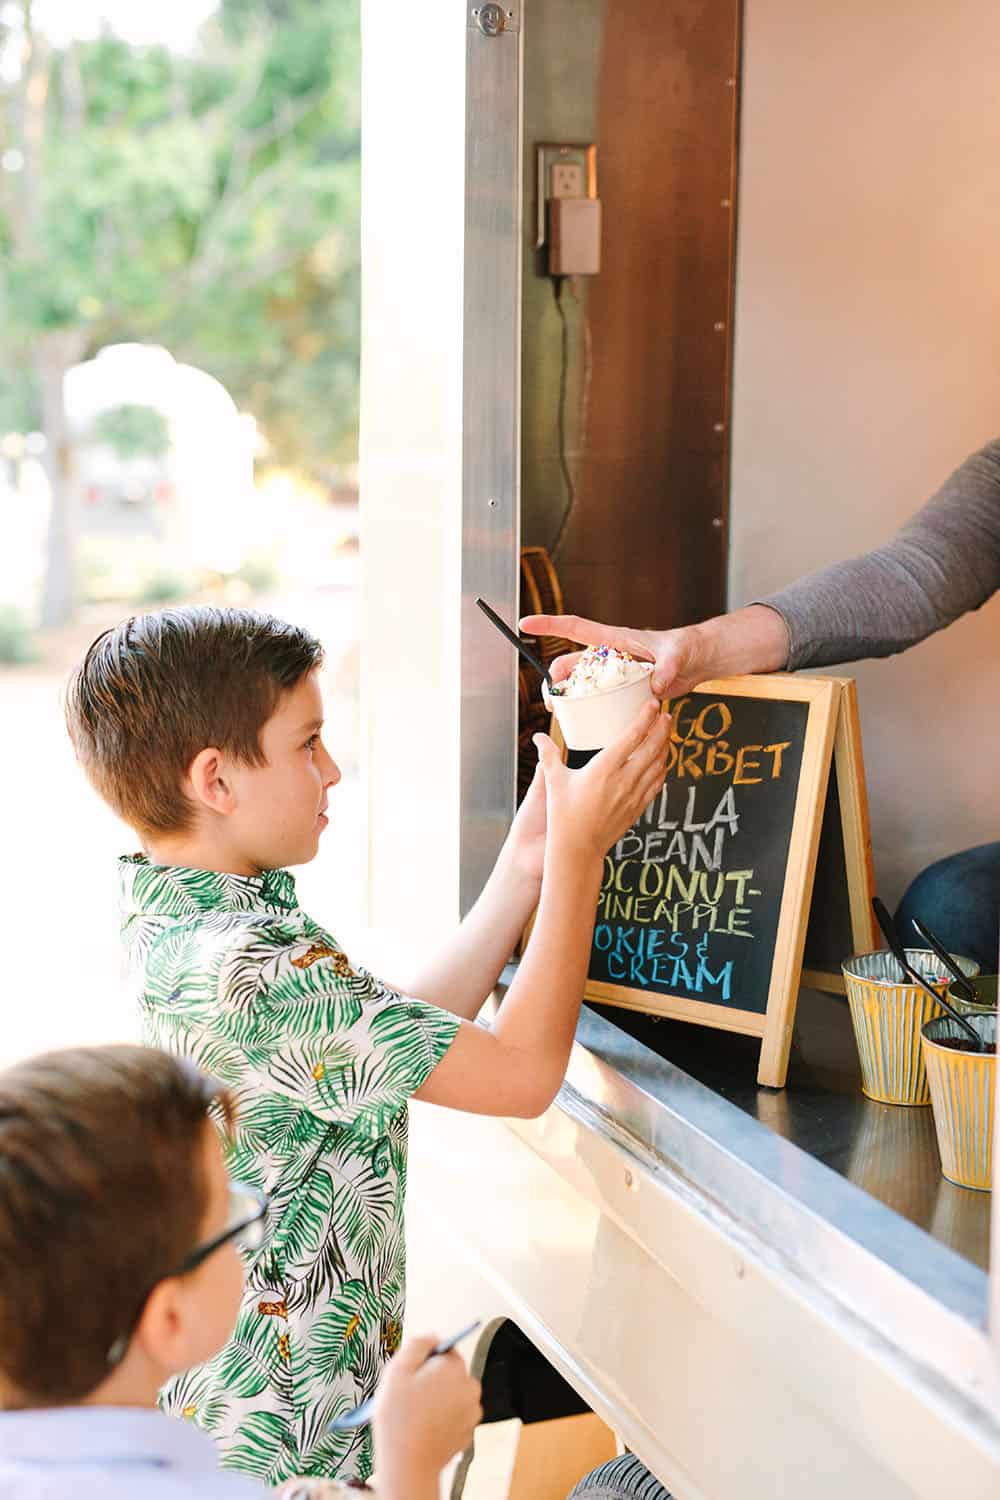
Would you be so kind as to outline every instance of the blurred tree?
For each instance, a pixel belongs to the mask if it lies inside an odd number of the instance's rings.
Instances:
[[[55,45],[36,22],[32,0],[8,0],[0,35],[0,369],[17,372],[0,383],[0,427],[28,411],[47,437],[46,463],[53,501],[42,617],[49,626],[69,619],[75,603],[75,496],[62,384],[67,369],[106,343],[129,339],[161,341],[178,358],[208,369],[257,417],[276,461],[317,474],[355,452],[359,337],[359,0],[225,0],[190,52],[134,46],[111,34]]]
[[[106,445],[121,459],[126,461],[141,457],[163,459],[169,450],[170,440],[168,421],[160,411],[150,406],[132,403],[124,403],[103,411],[94,419],[86,436],[87,440],[93,443]]]

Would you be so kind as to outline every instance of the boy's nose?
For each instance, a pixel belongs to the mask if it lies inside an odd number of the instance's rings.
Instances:
[[[336,785],[342,778],[342,774],[340,769],[336,762],[327,754],[323,778],[324,782],[324,786],[331,787]]]

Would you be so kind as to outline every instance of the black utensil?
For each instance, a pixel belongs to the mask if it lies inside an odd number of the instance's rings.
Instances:
[[[476,596],[475,603],[493,624],[515,648],[542,676],[551,694],[554,686],[548,670],[540,660],[528,649],[520,638],[492,609],[482,598]]]
[[[880,898],[876,895],[872,899],[871,905],[879,926],[897,963],[903,972],[902,978],[906,977],[907,962],[904,948],[893,918]]]
[[[961,971],[951,955],[923,922],[916,918],[911,918],[913,927],[921,939],[935,954],[952,976],[955,988],[960,991],[964,999],[970,1004],[981,1005],[981,999],[969,977]]]
[[[351,1430],[365,1425],[371,1420],[376,1398],[373,1396],[352,1410],[332,1420],[329,1424],[328,1430],[334,1431]],[[481,1320],[477,1320],[437,1345],[427,1355],[427,1360],[443,1355],[479,1328]]]
[[[977,1051],[985,1051],[985,1042],[976,1029],[940,994],[930,987],[919,973],[910,965],[893,918],[879,897],[872,897],[872,907],[879,925],[904,976],[919,987],[936,1003],[940,1005],[973,1041]]]

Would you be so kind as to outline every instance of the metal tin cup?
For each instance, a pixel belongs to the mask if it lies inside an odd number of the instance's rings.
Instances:
[[[943,1176],[959,1186],[984,1191],[990,1191],[996,1064],[996,1054],[957,1049],[955,1044],[967,1039],[960,1026],[947,1015],[927,1022],[922,1029],[923,1047]],[[970,1010],[968,1020],[985,1042],[997,1044],[997,1016]]]
[[[842,965],[862,1075],[863,1094],[881,1103],[913,1106],[931,1103],[921,1045],[921,1027],[943,1012],[920,987],[899,978],[900,968],[888,949],[849,958]],[[934,990],[944,993],[950,980],[933,953],[927,949],[905,949],[908,962]],[[952,955],[962,972],[972,977],[978,973],[978,965],[971,959]]]
[[[962,1013],[997,1013],[998,977],[977,975],[973,980],[974,988],[980,998],[980,1004],[974,1005],[965,998],[953,982],[947,990],[947,998],[954,1008]]]

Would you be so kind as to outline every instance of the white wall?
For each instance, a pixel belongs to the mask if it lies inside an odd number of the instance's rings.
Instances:
[[[392,963],[384,944],[397,940],[410,961],[458,918],[458,693],[461,578],[462,339],[466,20],[464,3],[448,0],[427,23],[400,27],[400,7],[385,0],[367,0],[362,8],[363,106],[361,485],[362,549],[362,720],[368,791],[368,917],[378,936],[383,967]]]
[[[1000,7],[995,0],[747,0],[734,385],[730,603],[738,606],[810,569],[878,544],[923,501],[968,452],[1000,433]],[[1000,598],[904,656],[858,666],[878,882],[890,901],[921,866],[950,851],[1000,837],[1000,789],[994,769],[1000,737]]]

